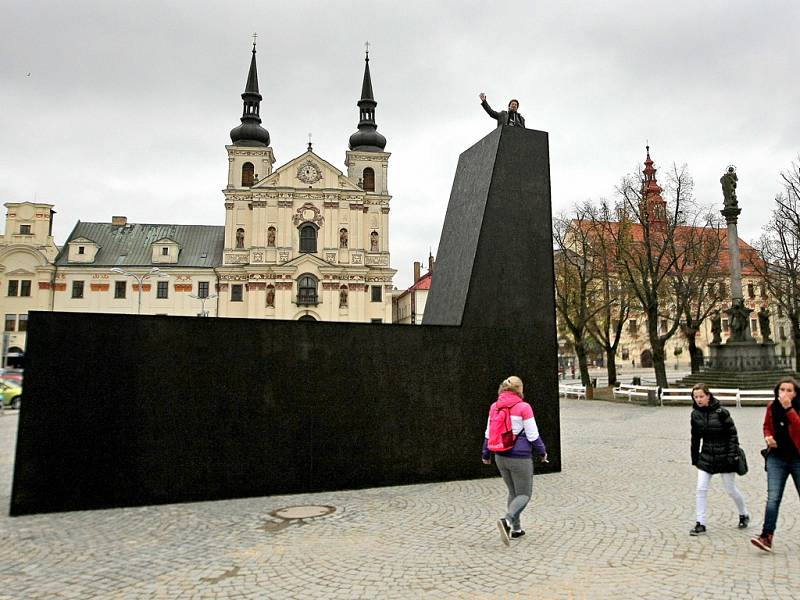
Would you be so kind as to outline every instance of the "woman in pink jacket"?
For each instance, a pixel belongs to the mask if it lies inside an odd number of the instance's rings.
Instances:
[[[520,515],[528,503],[532,494],[533,452],[543,457],[543,462],[547,462],[547,452],[538,430],[531,405],[523,400],[523,383],[519,377],[511,376],[501,383],[498,392],[498,399],[490,408],[483,446],[482,457],[484,464],[490,464],[493,453],[497,467],[508,489],[507,513],[496,522],[504,544],[510,545],[510,539],[523,536],[525,532],[521,527]],[[507,447],[500,442],[502,437]],[[493,448],[505,448],[501,450],[493,450]]]

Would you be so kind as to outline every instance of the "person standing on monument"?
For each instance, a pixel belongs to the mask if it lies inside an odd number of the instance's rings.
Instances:
[[[767,407],[763,427],[764,438],[767,446],[766,464],[767,476],[767,498],[764,521],[760,535],[751,539],[751,543],[764,551],[771,552],[773,545],[773,537],[777,522],[779,509],[786,483],[790,475],[800,496],[800,399],[798,393],[800,386],[793,377],[785,377],[780,380],[774,390],[774,399]]]
[[[750,519],[744,498],[735,483],[735,476],[739,455],[739,447],[737,431],[731,415],[711,393],[707,384],[699,383],[692,387],[693,408],[690,419],[691,427],[691,462],[698,470],[696,490],[696,524],[690,531],[690,535],[695,536],[706,534],[706,520],[708,487],[713,474],[720,474],[726,491],[736,504],[739,516],[738,528],[743,529],[748,526]]]
[[[520,515],[530,500],[532,493],[533,459],[534,452],[542,457],[542,463],[548,462],[546,448],[540,436],[531,405],[524,401],[523,382],[519,377],[510,376],[500,384],[497,401],[491,405],[483,444],[482,457],[483,464],[490,464],[493,453],[498,470],[508,490],[507,513],[496,522],[504,544],[510,545],[510,539],[522,537],[525,533],[521,526]]]
[[[513,126],[525,128],[525,118],[518,112],[519,104],[518,100],[514,99],[510,100],[508,106],[508,110],[497,112],[492,109],[487,102],[485,93],[480,93],[479,97],[481,101],[481,105],[488,115],[497,121],[497,126]]]

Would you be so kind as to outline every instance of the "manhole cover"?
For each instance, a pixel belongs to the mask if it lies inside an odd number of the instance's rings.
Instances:
[[[332,506],[320,505],[307,505],[303,506],[299,506],[285,507],[274,511],[270,514],[275,517],[283,519],[304,519],[315,518],[325,516],[335,512],[336,508]]]

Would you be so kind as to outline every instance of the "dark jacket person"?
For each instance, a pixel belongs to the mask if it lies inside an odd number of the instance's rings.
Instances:
[[[525,118],[518,112],[519,102],[515,99],[509,100],[508,110],[497,112],[492,109],[487,103],[485,94],[479,94],[481,101],[481,106],[492,118],[496,119],[498,127],[505,126],[515,126],[525,128]]]

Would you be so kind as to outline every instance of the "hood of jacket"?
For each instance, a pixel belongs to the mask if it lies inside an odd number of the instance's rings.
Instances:
[[[524,401],[520,396],[515,393],[507,390],[499,394],[496,404],[497,409],[501,409],[508,408],[512,407],[517,404]]]

